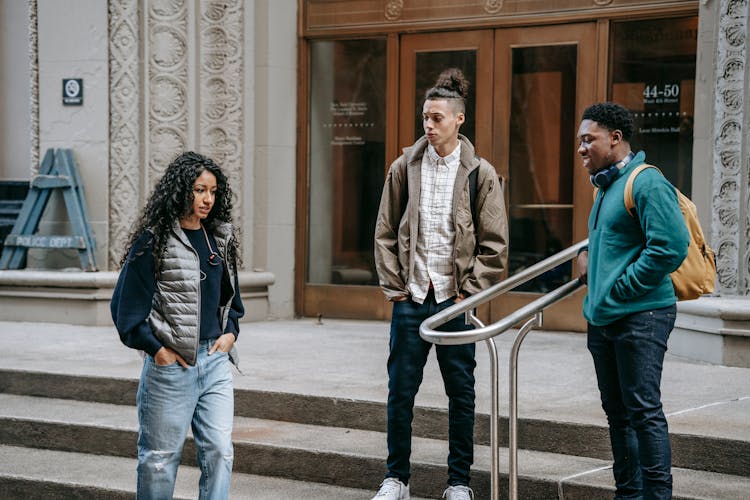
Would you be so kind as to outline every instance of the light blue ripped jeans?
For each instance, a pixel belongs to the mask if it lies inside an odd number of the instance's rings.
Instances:
[[[152,356],[146,356],[137,393],[137,401],[139,424],[137,480],[137,499],[142,500],[172,499],[176,475],[188,429],[191,425],[197,453],[197,460],[201,470],[199,498],[215,500],[228,499],[233,458],[233,449],[231,437],[234,407],[232,374],[228,354],[216,351],[209,356],[208,350],[212,341],[201,341],[196,364],[186,369],[177,363],[167,366],[157,366]]]

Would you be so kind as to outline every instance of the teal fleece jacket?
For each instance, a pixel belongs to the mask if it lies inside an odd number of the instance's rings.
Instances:
[[[627,214],[624,203],[624,191],[628,176],[636,167],[644,163],[645,153],[641,151],[622,169],[611,184],[598,192],[589,218],[588,277],[588,291],[584,300],[583,313],[589,324],[605,326],[633,313],[670,306],[677,301],[669,274],[680,266],[687,254],[689,235],[678,204],[675,188],[656,169],[646,169],[637,176],[633,186],[636,217]]]

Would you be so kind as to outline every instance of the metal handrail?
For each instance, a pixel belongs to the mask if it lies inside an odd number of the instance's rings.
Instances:
[[[492,324],[485,326],[473,312],[475,308],[533,279],[551,269],[574,258],[589,243],[586,239],[516,274],[509,278],[465,299],[426,319],[420,326],[420,336],[425,340],[435,344],[454,345],[473,343],[484,340],[490,352],[491,382],[491,398],[490,445],[492,456],[491,480],[492,500],[499,500],[498,476],[499,472],[498,405],[498,358],[494,338],[521,322],[525,322],[516,334],[510,356],[509,427],[509,499],[517,500],[518,469],[517,464],[517,360],[521,343],[533,327],[542,326],[542,311],[548,307],[571,294],[584,285],[579,279],[575,279],[535,300]],[[466,322],[475,325],[475,330],[453,332],[439,331],[435,329],[461,314],[466,314]]]

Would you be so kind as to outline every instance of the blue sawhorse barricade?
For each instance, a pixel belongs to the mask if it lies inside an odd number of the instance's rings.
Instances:
[[[18,269],[22,267],[28,248],[72,248],[77,250],[82,269],[86,271],[97,271],[94,254],[95,242],[88,218],[81,181],[71,149],[47,149],[38,173],[32,178],[29,191],[12,231],[6,238],[0,263],[0,269]],[[61,189],[72,229],[72,235],[35,235],[40,221],[51,195],[53,189]]]

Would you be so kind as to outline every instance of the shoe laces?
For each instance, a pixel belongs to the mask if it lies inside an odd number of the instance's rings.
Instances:
[[[395,491],[399,491],[402,487],[402,483],[398,479],[392,478],[386,478],[381,484],[378,492],[376,496],[385,496]]]
[[[443,498],[449,499],[461,500],[465,499],[470,500],[474,500],[473,490],[467,486],[463,485],[454,485],[448,487],[443,494]],[[452,495],[449,497],[448,495]]]

